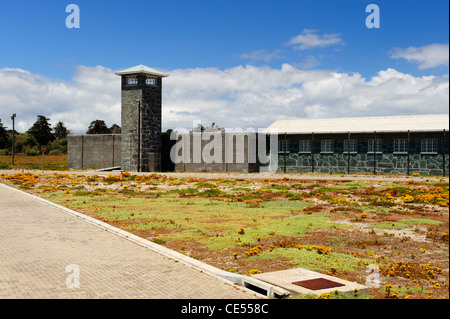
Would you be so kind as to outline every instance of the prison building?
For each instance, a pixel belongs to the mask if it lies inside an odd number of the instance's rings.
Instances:
[[[448,174],[449,150],[448,132],[449,126],[449,115],[445,114],[431,115],[391,116],[369,117],[302,119],[278,120],[268,127],[266,131],[278,131],[278,172],[360,173],[387,174],[409,174],[417,173],[421,174],[444,175]]]
[[[169,75],[143,65],[139,65],[114,73],[121,77],[121,135],[96,135],[68,136],[68,167],[73,169],[100,168],[114,168],[126,171],[149,172],[182,171],[253,172],[263,171],[296,172],[414,174],[448,175],[449,149],[448,134],[449,114],[431,115],[305,119],[278,120],[268,127],[263,139],[259,134],[244,133],[228,135],[223,132],[203,132],[199,135],[194,132],[172,139],[170,134],[162,134],[162,79]],[[261,140],[271,144],[265,145],[263,150]]]

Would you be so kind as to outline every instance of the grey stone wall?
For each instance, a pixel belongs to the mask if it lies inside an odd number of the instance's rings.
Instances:
[[[326,173],[348,173],[348,154],[314,154],[314,160],[310,154],[291,153],[285,154],[280,152],[278,156],[278,171],[283,172],[285,167],[287,172],[313,172],[311,171]],[[433,175],[443,175],[443,154],[426,155],[422,154],[411,154],[409,157],[409,174],[418,173],[422,175],[432,174]],[[376,154],[375,172],[385,174],[408,174],[408,158],[407,154]],[[374,158],[373,154],[350,154],[350,173],[374,173]],[[445,170],[447,176],[449,173],[449,155],[445,154]]]
[[[121,168],[126,171],[137,171],[137,153],[138,155],[137,146],[138,140],[137,136],[138,108],[138,104],[136,101],[141,99],[141,91],[135,90],[126,91],[122,90],[121,129],[122,134],[121,147]]]
[[[99,169],[103,168],[116,167],[121,165],[121,134],[89,134],[87,135],[72,135],[68,136],[68,155],[67,164],[69,169]]]
[[[350,173],[410,174],[417,173],[424,175],[443,175],[445,165],[445,175],[449,174],[449,141],[445,131],[441,132],[430,132],[420,131],[418,132],[393,132],[374,135],[366,133],[352,134],[351,138],[355,141],[350,156],[345,149],[346,138],[344,134],[316,134],[314,140],[312,135],[306,136],[279,136],[279,145],[281,149],[278,155],[278,172],[302,172],[347,173],[350,168]],[[299,140],[311,140],[311,153],[300,153]],[[422,140],[433,140],[434,146],[433,153],[424,153],[422,147]],[[327,153],[322,152],[321,140],[332,140],[332,153]],[[395,140],[404,140],[406,144],[403,153],[395,152]],[[378,139],[376,158],[369,147],[369,140]]]

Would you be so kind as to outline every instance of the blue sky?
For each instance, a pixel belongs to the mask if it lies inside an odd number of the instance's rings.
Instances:
[[[401,74],[420,78],[426,76],[443,77],[448,99],[448,59],[442,58],[442,50],[448,54],[449,32],[449,2],[438,0],[389,0],[298,1],[290,0],[273,1],[257,0],[210,0],[206,1],[180,0],[149,1],[139,0],[117,1],[91,0],[0,0],[0,69],[21,69],[54,85],[76,83],[81,73],[86,75],[90,67],[93,73],[100,72],[96,67],[116,70],[142,64],[176,74],[189,70],[225,72],[241,67],[248,73],[248,67],[254,67],[258,70],[280,70],[288,64],[297,70],[335,72],[349,76],[359,74],[366,83],[383,71],[393,69]],[[66,5],[76,3],[80,9],[80,29],[68,29],[64,23],[68,15],[65,11]],[[367,28],[365,22],[367,15],[364,8],[372,2],[380,7],[380,28]],[[23,104],[23,128],[27,125],[35,115],[34,101],[27,102],[25,98],[9,96],[9,100],[20,99]],[[172,100],[173,85],[182,83],[168,78],[168,89],[164,97],[172,114],[180,111],[180,100]],[[42,108],[42,113],[48,109],[52,116],[70,123],[71,117],[65,117],[53,107]],[[0,119],[6,122],[11,106],[0,101]],[[223,108],[234,107],[225,103],[236,92],[230,89],[223,94]],[[321,116],[322,112],[303,113],[299,111],[296,116]],[[303,108],[325,105],[323,101],[311,102]],[[117,110],[117,97],[109,102],[109,108]],[[251,119],[244,123],[229,122],[229,125],[249,125]],[[394,114],[406,113],[404,109],[391,109]],[[169,126],[183,125],[172,118]],[[78,129],[90,123],[84,123],[71,124]],[[106,107],[98,111],[99,117],[108,112]],[[350,115],[363,115],[367,113],[355,111]],[[282,116],[288,116],[292,109],[288,108]],[[120,115],[107,120],[120,121]],[[256,124],[268,125],[267,119]],[[303,86],[306,82],[301,80],[298,85]],[[442,107],[433,112],[442,112]],[[228,124],[224,117],[221,123]]]
[[[208,0],[202,1],[184,0],[146,1],[142,0],[114,1],[91,0],[87,1],[36,0],[0,0],[0,67],[14,67],[21,68],[50,77],[70,78],[73,74],[73,67],[80,64],[92,66],[101,65],[114,69],[130,67],[141,63],[168,70],[181,68],[214,67],[222,69],[248,63],[278,67],[283,63],[299,63],[309,56],[315,56],[321,67],[346,72],[358,72],[366,76],[371,76],[381,69],[395,66],[399,71],[420,75],[430,73],[419,69],[406,61],[393,61],[388,54],[393,47],[417,47],[433,43],[448,43],[448,1],[433,0],[429,1],[363,1],[359,0],[331,1],[320,1]],[[305,29],[317,30],[319,34],[339,34],[342,43],[324,48],[312,48],[308,50],[296,50],[286,44],[290,39],[301,33]],[[375,2],[380,8],[380,29],[368,29],[365,25],[365,6]],[[69,29],[64,25],[67,14],[64,7],[71,3],[79,4],[80,12],[80,29]],[[271,60],[242,58],[243,54],[257,51],[268,55],[278,52]],[[445,68],[437,68],[436,73],[446,72]]]

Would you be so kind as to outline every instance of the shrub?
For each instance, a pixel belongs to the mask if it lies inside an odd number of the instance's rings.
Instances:
[[[26,155],[29,156],[36,156],[40,153],[37,148],[30,148],[32,149],[27,149],[25,152]]]
[[[223,195],[223,192],[218,189],[206,189],[206,190],[199,193],[198,194],[198,195],[203,196],[210,197],[219,196]]]

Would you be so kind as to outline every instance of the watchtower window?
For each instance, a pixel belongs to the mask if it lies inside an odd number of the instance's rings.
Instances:
[[[127,77],[126,81],[127,85],[136,85],[138,84],[138,80],[137,77]]]
[[[152,86],[156,86],[157,84],[157,79],[154,77],[147,77],[146,80],[146,85]]]

